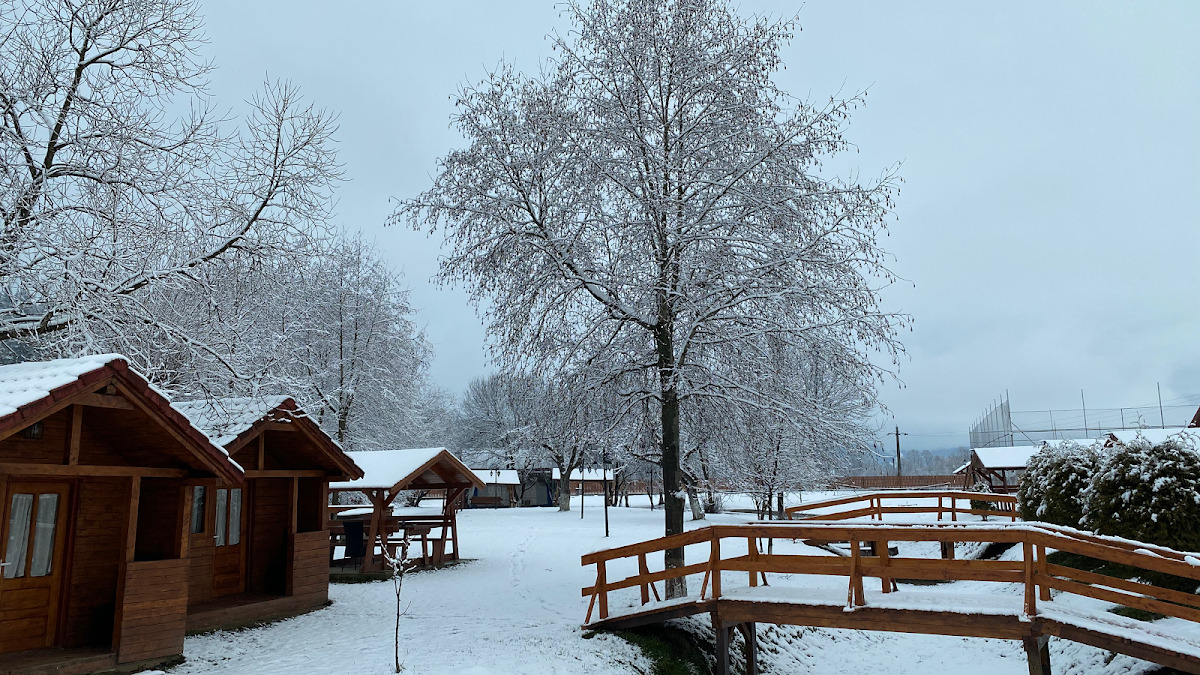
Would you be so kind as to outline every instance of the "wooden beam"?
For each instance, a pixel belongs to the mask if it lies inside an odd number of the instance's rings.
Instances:
[[[265,430],[287,432],[292,432],[296,431],[296,427],[293,423],[272,421],[266,423],[263,428]]]
[[[79,460],[81,436],[82,430],[82,415],[83,411],[82,407],[78,405],[71,406],[72,413],[71,418],[71,424],[69,428],[68,435],[67,465],[77,465]]]
[[[71,465],[28,463],[14,463],[0,462],[0,473],[19,475],[85,476],[129,477],[134,476],[153,478],[185,478],[189,472],[182,469],[88,465]]]
[[[260,472],[265,469],[265,437],[263,434],[259,434],[257,441],[257,468]]]
[[[109,409],[132,410],[137,410],[136,406],[123,396],[92,393],[80,395],[74,399],[73,404]]]
[[[245,478],[324,478],[329,475],[323,470],[294,470],[285,469],[281,470],[245,470]]]

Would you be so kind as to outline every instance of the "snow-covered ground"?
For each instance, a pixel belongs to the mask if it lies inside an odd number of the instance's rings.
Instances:
[[[582,520],[577,499],[570,514],[547,508],[472,510],[459,513],[460,543],[469,563],[413,574],[406,579],[402,600],[401,657],[406,673],[482,675],[509,673],[649,673],[649,664],[634,646],[604,633],[585,640],[580,626],[588,606],[579,589],[594,582],[594,568],[579,565],[582,553],[648,539],[662,535],[662,511],[649,509],[644,495],[629,508],[610,508],[611,538],[604,538],[604,512],[599,497],[588,498]],[[391,582],[331,585],[331,607],[273,625],[236,632],[220,632],[187,638],[184,662],[171,673],[393,673],[392,661],[395,600]],[[869,672],[885,666],[889,675],[969,672],[987,675],[1028,673],[1022,645],[1011,641],[759,625],[765,673]],[[1119,675],[1149,672],[1154,666],[1086,646],[1052,640],[1055,673]],[[937,586],[937,591],[1020,596],[1021,587],[964,582]],[[803,577],[805,586],[845,590],[843,578]],[[753,514],[731,513],[711,516],[709,522],[730,523],[753,519]],[[776,546],[820,552],[798,543],[780,543]],[[749,507],[749,501],[734,498],[726,507]],[[834,495],[806,492],[804,502]],[[707,547],[688,555],[707,556]],[[610,580],[625,574],[610,571]]]

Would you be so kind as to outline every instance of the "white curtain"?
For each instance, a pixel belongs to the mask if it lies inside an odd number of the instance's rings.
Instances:
[[[216,521],[215,546],[226,546],[227,501],[228,495],[228,490],[222,489],[216,490]]]
[[[58,494],[48,493],[39,495],[32,557],[30,568],[30,577],[46,576],[51,572],[57,516]]]
[[[3,570],[3,578],[9,578],[23,577],[27,553],[33,498],[33,494],[13,494],[10,511],[9,532]]]
[[[228,541],[229,545],[236,545],[240,543],[240,528],[242,497],[242,489],[233,489],[230,491],[229,506],[229,514]]]

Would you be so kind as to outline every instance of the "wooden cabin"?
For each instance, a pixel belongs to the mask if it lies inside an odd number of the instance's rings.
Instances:
[[[360,567],[361,572],[377,572],[384,568],[383,549],[394,550],[394,536],[402,533],[419,540],[421,561],[437,564],[459,559],[456,514],[466,490],[486,487],[481,479],[447,449],[433,448],[353,452],[347,453],[363,470],[362,480],[330,483],[332,493],[358,493],[365,496],[370,506],[364,510],[353,505],[330,506],[330,517],[339,522],[331,528],[330,551],[337,545],[337,536],[343,536],[351,531],[344,521],[351,519],[365,521],[366,553]],[[443,490],[441,509],[435,513],[412,512],[397,514],[392,507],[403,492]]]
[[[327,604],[329,572],[325,508],[330,480],[346,480],[362,477],[362,469],[288,396],[259,399],[239,398],[175,403],[176,407],[244,469],[243,482],[204,481],[191,485],[188,525],[188,631],[224,628],[302,613]]]
[[[468,505],[473,508],[506,508],[518,505],[522,483],[517,470],[471,469],[485,485],[483,489],[476,487],[469,492]]]
[[[99,356],[0,366],[0,635],[0,672],[81,672],[158,663],[182,654],[188,607],[188,580],[193,540],[187,532],[194,484],[240,484],[241,469],[118,355]]]

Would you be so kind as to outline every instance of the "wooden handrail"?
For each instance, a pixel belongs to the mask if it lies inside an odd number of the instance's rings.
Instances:
[[[1188,621],[1200,622],[1200,595],[1047,563],[1045,549],[1061,550],[1105,561],[1200,581],[1200,555],[1038,523],[941,523],[890,525],[877,522],[830,523],[821,521],[801,520],[708,526],[677,535],[582,555],[581,564],[597,564],[597,583],[582,589],[582,595],[592,597],[586,622],[591,622],[592,605],[599,604],[601,620],[608,617],[609,592],[638,586],[642,605],[650,603],[650,588],[658,599],[657,581],[704,573],[702,598],[716,600],[722,596],[721,571],[747,572],[752,586],[760,574],[772,573],[848,576],[848,607],[864,604],[863,577],[880,578],[884,592],[891,591],[891,579],[902,578],[1022,583],[1025,587],[1024,611],[1030,616],[1037,615],[1037,602],[1048,600],[1050,589],[1155,612]],[[865,555],[861,546],[873,542],[877,551],[886,551],[889,541],[915,541],[1008,543],[1021,545],[1022,561],[972,560],[948,560]],[[762,538],[850,542],[850,557],[759,553],[755,542]],[[709,542],[709,559],[679,568],[650,571],[646,556],[678,546]],[[636,558],[637,573],[622,579],[609,579],[612,569],[607,563],[624,558]],[[722,540],[747,542],[747,554],[726,557],[733,547],[722,547]]]
[[[914,514],[935,513],[939,521],[947,514],[955,522],[959,513],[1017,519],[1017,498],[1012,495],[973,492],[958,490],[910,490],[861,493],[845,497],[816,501],[784,509],[785,519],[802,520],[842,520],[867,516],[874,520],[883,520],[884,514]],[[883,506],[884,500],[902,500],[922,499],[937,499],[937,505],[907,506]],[[1000,507],[986,509],[958,508],[958,500],[985,501]],[[864,503],[865,506],[850,510],[815,514],[810,512],[814,509],[819,509]]]

